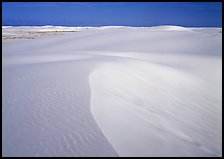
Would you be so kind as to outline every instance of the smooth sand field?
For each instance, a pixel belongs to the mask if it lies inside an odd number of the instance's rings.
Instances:
[[[42,27],[3,27],[2,72],[2,95],[3,99],[2,112],[2,156],[9,156],[222,156],[222,37],[221,28],[188,28],[177,26],[133,27],[117,26],[95,27],[68,27],[44,26]]]

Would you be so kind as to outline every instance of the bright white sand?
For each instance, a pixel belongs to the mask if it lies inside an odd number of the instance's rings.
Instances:
[[[219,28],[185,28],[177,26],[138,27],[91,27],[87,28],[75,27],[70,28],[62,27],[44,26],[46,27],[3,27],[3,36],[7,34],[7,38],[19,33],[22,37],[3,42],[3,83],[2,134],[2,144],[3,156],[222,156],[222,66],[222,35]],[[46,36],[46,34],[41,38],[28,39],[27,35],[31,38],[43,32],[57,31],[58,36]]]

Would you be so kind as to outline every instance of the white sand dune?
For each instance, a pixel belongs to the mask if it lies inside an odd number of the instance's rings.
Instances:
[[[175,31],[193,31],[190,29],[185,27],[177,26],[163,25],[165,26],[160,26],[150,27],[150,29],[162,31],[162,30]]]
[[[187,28],[176,26],[136,27],[115,26],[99,27],[78,27],[45,26],[43,27],[3,27],[3,35],[12,36],[18,33],[22,35],[27,34],[32,37],[36,34],[29,34],[30,31],[37,32],[57,30],[66,31],[56,36],[45,36],[29,40],[25,38],[3,41],[3,75],[2,140],[2,156],[9,156],[222,156],[222,68],[222,39],[221,28]],[[72,30],[79,30],[79,32],[65,32]]]
[[[90,77],[90,81],[92,93],[91,100],[92,110],[97,122],[100,126],[110,142],[121,156],[214,156],[221,152],[221,127],[217,128],[221,123],[221,96],[216,96],[221,93],[218,87],[215,88],[199,78],[179,69],[167,66],[162,66],[157,64],[153,64],[127,59],[129,60],[121,60],[116,63],[105,63],[101,68],[94,71]]]

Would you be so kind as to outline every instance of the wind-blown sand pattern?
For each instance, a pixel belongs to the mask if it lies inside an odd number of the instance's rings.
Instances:
[[[112,26],[102,27],[62,27],[46,26],[44,27],[3,27],[3,36],[7,36],[8,40],[3,40],[3,77],[2,140],[3,156],[222,156],[222,70],[222,36],[220,28],[187,28],[176,26],[139,27]],[[33,35],[45,33],[41,38]],[[45,36],[54,32],[58,36]],[[12,38],[19,33],[21,38]]]

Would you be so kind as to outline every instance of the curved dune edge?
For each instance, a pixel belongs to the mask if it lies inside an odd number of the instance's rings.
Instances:
[[[3,89],[4,93],[3,110],[3,156],[28,156],[51,157],[55,156],[78,157],[99,156],[97,157],[112,156],[118,156],[113,148],[104,136],[94,120],[90,111],[90,90],[88,82],[88,77],[95,65],[87,59],[83,59],[82,56],[68,60],[71,56],[52,56],[51,59],[46,56],[38,56],[38,59],[34,57],[30,61],[21,57],[21,60],[11,60],[9,68],[6,65],[3,73]],[[19,91],[19,94],[10,92],[13,89]],[[8,78],[13,75],[14,78]],[[65,59],[58,60],[62,57]]]
[[[120,156],[221,156],[221,141],[219,141],[221,129],[221,114],[220,107],[221,99],[217,98],[215,94],[216,90],[209,87],[206,82],[202,81],[196,77],[181,70],[164,66],[141,62],[124,60],[123,62],[111,62],[104,64],[93,71],[89,77],[91,92],[91,110],[94,118],[106,137]],[[208,89],[213,91],[208,93]],[[217,104],[217,108],[213,107]]]

